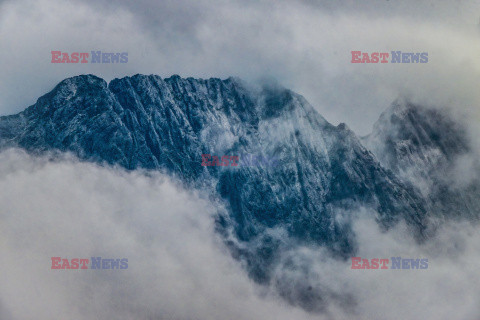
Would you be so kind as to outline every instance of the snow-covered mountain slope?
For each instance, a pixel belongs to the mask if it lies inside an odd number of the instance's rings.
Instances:
[[[109,84],[94,75],[82,75],[65,80],[20,114],[0,118],[0,147],[17,146],[34,153],[49,151],[73,153],[81,159],[108,165],[117,165],[127,169],[161,170],[181,180],[186,186],[206,192],[210,197],[225,204],[227,212],[219,212],[217,226],[234,256],[244,261],[250,276],[258,282],[274,282],[282,296],[294,304],[298,303],[309,310],[321,309],[323,299],[331,294],[320,288],[305,288],[305,282],[279,278],[274,270],[294,268],[284,254],[294,245],[323,246],[337,258],[347,258],[356,253],[357,245],[351,223],[356,211],[371,212],[382,229],[388,229],[403,219],[418,239],[426,239],[431,229],[431,217],[478,217],[480,206],[477,200],[480,188],[477,180],[459,186],[451,183],[458,161],[470,151],[466,134],[462,127],[441,113],[398,101],[380,117],[371,135],[360,140],[344,123],[336,126],[329,123],[300,95],[273,84],[258,86],[247,85],[238,79],[201,79],[137,75],[113,80]],[[276,159],[275,167],[263,161],[257,165],[233,166],[202,166],[202,154],[237,156],[247,154]],[[336,297],[343,303],[348,303],[348,297]]]
[[[381,116],[370,135],[362,139],[364,143],[377,157],[383,166],[391,170],[403,180],[415,185],[427,201],[430,210],[440,217],[462,217],[469,216],[477,219],[480,211],[480,189],[478,165],[473,158],[468,134],[464,126],[453,120],[447,111],[431,109],[416,105],[402,99],[397,99]],[[457,171],[468,169],[471,180],[465,183]],[[466,164],[470,168],[459,168]]]
[[[351,214],[362,208],[370,209],[381,227],[388,228],[404,219],[418,238],[424,238],[428,226],[428,220],[437,207],[431,198],[441,196],[434,192],[425,194],[417,182],[407,178],[406,172],[418,172],[427,178],[435,175],[440,163],[449,162],[453,155],[468,151],[460,130],[448,135],[439,134],[442,128],[450,133],[453,122],[441,122],[435,112],[397,106],[382,115],[371,136],[363,140],[377,156],[367,150],[356,135],[344,124],[336,126],[329,123],[300,95],[275,85],[250,86],[237,79],[185,79],[175,76],[165,79],[152,75],[139,75],[112,80],[109,84],[94,75],[82,75],[65,80],[20,114],[0,118],[0,139],[3,146],[19,146],[33,152],[68,151],[85,160],[120,166],[130,170],[139,168],[164,171],[181,179],[186,185],[203,190],[226,204],[228,213],[218,217],[219,231],[225,235],[234,255],[244,259],[251,276],[259,282],[269,281],[272,268],[277,262],[277,253],[292,240],[296,243],[326,246],[337,256],[350,257],[356,250],[355,236],[351,229]],[[233,156],[246,153],[279,159],[276,166],[261,164],[257,166],[202,166],[202,154]],[[449,207],[456,206],[459,212],[472,198],[449,200]]]

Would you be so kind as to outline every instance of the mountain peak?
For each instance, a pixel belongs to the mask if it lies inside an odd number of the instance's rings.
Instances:
[[[427,234],[429,217],[440,209],[451,212],[465,204],[474,206],[480,187],[469,193],[472,197],[464,196],[467,192],[444,192],[450,187],[434,181],[440,192],[421,194],[417,182],[440,168],[465,147],[462,132],[453,122],[436,110],[428,110],[402,99],[397,99],[375,125],[373,134],[363,140],[372,152],[366,148],[344,122],[335,127],[329,123],[300,95],[273,82],[252,86],[235,78],[206,80],[174,76],[164,79],[158,75],[136,75],[113,80],[108,84],[102,79],[93,75],[82,75],[66,79],[22,113],[0,118],[0,143],[37,152],[58,150],[72,152],[82,160],[123,167],[128,170],[140,169],[159,170],[178,178],[187,186],[201,190],[225,205],[226,211],[217,216],[218,228],[226,237],[234,255],[245,259],[249,274],[258,282],[269,282],[279,260],[277,255],[290,237],[295,243],[326,247],[338,256],[346,258],[354,254],[357,246],[350,213],[365,208],[374,215],[376,220],[383,229],[389,228],[402,219],[411,227],[417,237],[424,238]],[[224,157],[238,157],[238,166],[202,164],[203,154],[218,158],[224,164]],[[270,160],[253,166],[243,163],[243,154]],[[286,292],[287,296],[298,296],[296,292]],[[430,176],[441,176],[442,172]]]
[[[92,74],[87,74],[85,75],[80,75],[67,78],[59,83],[54,89],[53,91],[59,90],[64,88],[69,89],[67,88],[90,87],[101,87],[106,88],[107,84],[105,80],[99,77]]]
[[[403,97],[395,100],[387,110],[381,114],[380,118],[374,125],[373,132],[365,139],[370,147],[382,159],[382,154],[386,154],[393,157],[395,161],[399,160],[401,154],[410,153],[416,150],[438,150],[438,153],[446,157],[450,157],[456,154],[464,152],[468,150],[468,141],[465,129],[459,124],[453,120],[446,110],[425,107],[411,102]],[[395,165],[388,161],[384,161],[384,165],[394,170],[398,170]],[[408,150],[405,149],[407,141],[409,145]]]
[[[80,103],[79,99],[83,101],[87,97],[98,96],[99,91],[103,93],[102,96],[108,95],[108,90],[106,81],[92,74],[85,75],[80,75],[68,78],[62,81],[58,84],[49,92],[39,98],[35,104],[25,110],[23,113],[28,116],[37,115],[46,115],[53,116],[54,113],[59,110],[66,110],[72,107],[82,109],[86,105]]]
[[[390,108],[386,110],[386,114],[387,113],[391,115],[395,115],[401,117],[405,116],[406,112],[411,108],[411,104],[410,101],[403,97],[398,97],[391,103]]]
[[[403,100],[396,100],[380,117],[374,126],[373,132],[363,139],[363,143],[372,151],[383,166],[391,170],[404,181],[417,187],[429,201],[431,206],[438,215],[460,215],[465,214],[462,210],[474,215],[479,211],[475,208],[480,208],[480,203],[470,189],[456,190],[450,184],[453,179],[449,180],[445,177],[455,177],[455,162],[470,151],[469,139],[464,126],[454,120],[446,110],[428,108]],[[468,188],[480,188],[480,186],[469,186]]]
[[[218,217],[218,228],[236,238],[231,244],[236,255],[246,259],[250,273],[257,281],[268,281],[279,248],[285,235],[302,244],[325,246],[339,256],[348,257],[354,253],[357,245],[348,213],[364,208],[371,209],[380,226],[388,229],[403,218],[419,237],[424,237],[430,212],[425,197],[407,180],[402,180],[401,171],[406,168],[435,169],[439,157],[452,153],[462,144],[461,136],[448,119],[404,100],[396,100],[388,111],[384,112],[367,142],[376,157],[365,147],[344,122],[336,126],[329,123],[300,95],[273,82],[251,86],[236,78],[206,80],[174,76],[163,79],[157,75],[136,75],[113,80],[108,84],[102,79],[93,75],[83,75],[66,79],[21,114],[0,118],[0,141],[35,152],[56,150],[72,152],[83,160],[135,169],[160,170],[179,178],[188,186],[200,189],[226,205],[227,212]],[[202,165],[202,157],[207,154],[213,157],[238,157],[238,166]],[[248,154],[258,158],[275,159],[275,167],[269,160],[255,166],[242,164],[242,154]],[[280,234],[271,230],[284,230]]]

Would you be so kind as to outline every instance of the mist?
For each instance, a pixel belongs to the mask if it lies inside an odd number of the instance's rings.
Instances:
[[[232,1],[149,1],[98,1],[20,0],[0,2],[0,57],[3,72],[0,76],[0,115],[12,114],[23,110],[65,78],[81,74],[94,74],[108,81],[137,73],[202,78],[236,76],[250,82],[266,77],[275,79],[282,85],[304,96],[332,124],[344,122],[359,135],[368,134],[379,115],[397,96],[405,96],[422,105],[444,106],[468,111],[479,121],[479,93],[476,86],[479,81],[480,32],[477,3],[453,1],[362,1]],[[128,64],[51,64],[51,50],[66,52],[88,52],[96,50],[107,52],[128,52]],[[424,64],[351,64],[351,51],[368,52],[428,52],[429,62]]]
[[[459,222],[444,225],[433,239],[422,245],[417,244],[402,223],[389,232],[381,232],[368,211],[352,213],[359,246],[358,256],[365,258],[429,258],[428,270],[351,270],[351,262],[334,259],[322,248],[294,246],[289,251],[281,252],[281,259],[290,261],[289,268],[281,263],[274,273],[274,278],[292,280],[283,282],[321,289],[327,292],[326,308],[320,313],[310,313],[281,299],[274,281],[264,287],[250,281],[238,260],[234,260],[214,229],[214,215],[223,210],[220,203],[213,203],[200,193],[186,190],[177,182],[159,173],[137,171],[129,172],[119,168],[105,167],[79,161],[68,155],[55,159],[49,156],[33,157],[20,150],[10,149],[0,153],[0,248],[2,267],[0,294],[0,317],[7,319],[82,319],[86,318],[149,319],[400,319],[411,318],[438,319],[475,319],[480,312],[477,302],[480,295],[480,282],[476,266],[480,263],[480,235],[471,224]],[[128,270],[52,270],[50,258],[56,256],[71,259],[99,256],[105,258],[128,258]],[[349,304],[341,304],[338,297],[348,297]]]

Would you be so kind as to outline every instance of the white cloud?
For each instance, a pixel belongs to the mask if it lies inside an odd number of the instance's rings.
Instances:
[[[50,162],[44,159],[34,159],[19,151],[10,151],[0,153],[0,230],[2,265],[0,296],[2,311],[10,319],[83,319],[87,318],[144,319],[158,318],[165,319],[283,319],[302,318],[305,312],[288,308],[283,304],[270,298],[259,298],[258,291],[222,245],[213,230],[212,215],[215,210],[207,201],[182,189],[163,176],[155,174],[149,178],[137,172],[126,172],[73,161]],[[108,258],[128,258],[128,270],[51,270],[51,257],[68,258],[89,258],[93,256]]]
[[[350,263],[331,259],[319,248],[297,248],[284,254],[300,265],[307,266],[310,273],[305,273],[295,268],[277,270],[277,277],[290,277],[291,283],[322,288],[341,297],[350,295],[353,299],[341,308],[332,294],[328,295],[328,315],[310,314],[279,299],[272,288],[261,288],[251,282],[238,263],[232,259],[214,231],[212,218],[216,208],[197,194],[183,190],[174,182],[158,173],[148,177],[142,173],[101,167],[67,158],[60,161],[52,161],[47,158],[33,158],[18,150],[0,152],[0,251],[2,262],[0,295],[2,319],[83,319],[88,317],[126,319],[320,319],[324,318],[341,319],[477,319],[480,312],[477,302],[480,295],[480,281],[476,275],[480,259],[480,241],[478,232],[466,223],[452,224],[441,229],[435,239],[420,246],[416,244],[402,225],[388,233],[381,233],[374,221],[361,217],[355,225],[360,247],[359,256],[366,258],[389,258],[393,256],[430,259],[427,270],[351,270]],[[129,258],[128,270],[50,270],[52,255],[68,258],[99,256],[107,258]]]
[[[113,3],[97,1],[20,0],[0,2],[0,115],[21,111],[64,78],[79,74],[93,73],[107,80],[137,73],[202,77],[238,76],[250,81],[263,77],[274,77],[282,84],[304,95],[330,122],[345,122],[361,135],[367,133],[378,116],[399,94],[407,94],[412,100],[426,105],[449,106],[468,115],[474,144],[478,146],[479,98],[477,86],[479,82],[478,5],[454,1],[363,1],[314,2],[310,1],[202,1],[195,2],[121,1]],[[215,206],[157,173],[148,178],[141,173],[104,168],[70,159],[52,162],[45,158],[32,158],[19,151],[0,152],[0,248],[2,267],[0,294],[0,319],[83,319],[87,317],[191,319],[317,319],[325,316],[306,313],[278,298],[272,288],[261,288],[251,282],[214,233],[212,221]],[[386,257],[429,258],[428,270],[350,270],[351,264],[331,259],[318,248],[297,248],[283,255],[311,270],[307,276],[295,269],[280,268],[275,276],[300,284],[327,289],[329,293],[354,297],[347,309],[329,300],[328,314],[335,319],[477,319],[480,312],[477,303],[480,293],[476,267],[480,264],[478,232],[470,225],[458,223],[443,227],[436,238],[422,246],[415,244],[401,226],[386,234],[379,232],[375,223],[361,219],[355,224],[362,257]],[[424,65],[351,65],[351,50],[374,51],[408,50],[429,52],[429,63]],[[50,50],[75,51],[103,50],[129,52],[129,63],[110,65],[51,65]],[[120,271],[50,270],[50,257],[92,257],[129,258],[129,269]],[[459,167],[471,167],[475,162],[466,157]],[[458,177],[472,177],[464,169]]]
[[[176,74],[203,78],[237,76],[251,81],[263,77],[277,78],[280,83],[302,94],[332,123],[345,122],[359,134],[367,134],[380,113],[399,95],[408,95],[420,103],[471,109],[478,113],[479,100],[477,87],[480,65],[477,58],[480,54],[478,16],[478,6],[473,3],[418,1],[414,2],[372,1],[365,2],[343,1],[333,3],[304,1],[227,1],[171,2],[143,1],[132,3],[128,1],[115,2],[95,1],[23,0],[3,3],[0,15],[0,61],[4,62],[0,79],[0,115],[20,111],[63,79],[76,74],[93,73],[108,80],[137,73],[156,74],[165,77]],[[59,65],[50,63],[50,50],[75,51],[105,50],[129,52],[128,64],[100,65]],[[359,65],[350,63],[352,49],[370,52],[398,50],[430,53],[428,64],[396,65]]]

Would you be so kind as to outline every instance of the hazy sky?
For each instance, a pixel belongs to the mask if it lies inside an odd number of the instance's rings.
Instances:
[[[371,219],[360,218],[354,223],[359,242],[359,257],[389,258],[392,253],[409,258],[429,257],[428,270],[395,273],[390,270],[351,270],[349,263],[328,259],[320,248],[298,248],[290,253],[295,262],[311,261],[313,270],[307,283],[324,287],[340,295],[353,295],[355,316],[331,303],[326,314],[310,314],[279,299],[274,288],[256,286],[232,257],[215,232],[212,216],[218,208],[197,194],[179,187],[176,182],[157,173],[149,177],[140,173],[102,167],[68,158],[54,162],[16,150],[0,152],[0,319],[83,319],[87,318],[142,319],[332,319],[478,319],[480,288],[478,273],[480,242],[478,230],[462,223],[443,225],[435,238],[423,245],[416,245],[401,224],[387,233],[382,233]],[[397,96],[405,96],[417,103],[449,107],[478,117],[480,102],[480,1],[331,1],[252,1],[122,0],[118,1],[0,0],[0,115],[12,114],[24,109],[66,77],[91,73],[108,80],[138,73],[201,78],[236,76],[252,82],[262,79],[276,79],[280,84],[301,94],[331,123],[345,122],[359,134],[367,134],[380,114]],[[91,255],[129,259],[129,269],[112,271],[50,270],[52,256],[87,258]],[[428,52],[429,62],[424,64],[351,64],[351,53],[355,50],[370,52]],[[67,52],[128,52],[128,64],[51,64],[51,50]],[[279,269],[278,278],[304,279],[305,273]],[[457,175],[461,179],[472,178],[471,170]],[[472,135],[478,138],[478,119]],[[480,150],[480,140],[476,139],[476,151]]]
[[[381,112],[399,95],[405,95],[418,102],[435,105],[448,105],[465,110],[478,110],[480,98],[478,89],[480,69],[480,3],[473,1],[281,1],[175,1],[131,0],[111,1],[9,0],[0,2],[0,115],[11,114],[22,110],[65,78],[74,75],[91,73],[108,80],[138,73],[155,74],[166,77],[176,74],[201,78],[237,76],[249,81],[273,77],[283,85],[305,96],[327,120],[334,123],[345,122],[359,134],[367,134]],[[100,50],[106,52],[128,52],[128,64],[51,64],[51,50],[67,52]],[[351,53],[354,49],[366,52],[387,52],[400,50],[406,52],[428,52],[429,61],[425,64],[351,64]]]

